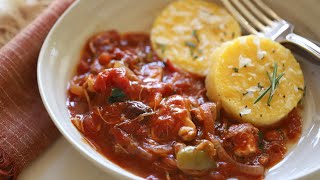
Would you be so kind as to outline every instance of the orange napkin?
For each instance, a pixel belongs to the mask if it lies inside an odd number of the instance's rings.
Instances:
[[[35,21],[28,26],[6,45],[0,51],[0,179],[16,179],[21,170],[33,160],[51,144],[59,135],[58,131],[51,120],[46,111],[41,100],[38,89],[36,76],[37,68],[37,60],[40,49],[45,38],[51,28],[59,17],[69,6],[75,0],[55,0]]]

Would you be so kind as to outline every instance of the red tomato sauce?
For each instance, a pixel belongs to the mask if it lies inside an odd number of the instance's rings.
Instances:
[[[115,31],[108,31],[96,35],[89,39],[82,53],[76,74],[71,81],[68,90],[68,97],[67,104],[69,109],[71,120],[87,141],[102,154],[110,160],[125,169],[137,175],[147,179],[226,179],[232,177],[243,179],[262,179],[265,174],[251,174],[241,170],[225,156],[241,164],[258,166],[267,168],[272,166],[282,159],[287,151],[287,144],[296,142],[301,134],[301,120],[298,109],[294,109],[287,117],[274,127],[260,128],[247,123],[242,123],[232,120],[219,106],[219,102],[210,102],[206,96],[206,91],[203,78],[183,71],[176,68],[167,60],[160,59],[152,49],[148,34],[138,33],[119,34]],[[177,164],[177,151],[185,146],[197,146],[204,142],[208,142],[216,147],[212,149],[212,156],[216,162],[215,166],[200,172],[194,172],[180,169]],[[213,141],[220,142],[222,146],[218,148],[219,143],[214,145]],[[214,114],[207,113],[208,106]],[[221,155],[221,148],[228,154]]]

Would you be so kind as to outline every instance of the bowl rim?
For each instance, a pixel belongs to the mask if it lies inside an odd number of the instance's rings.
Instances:
[[[58,118],[51,108],[51,106],[48,101],[44,86],[43,82],[44,82],[43,78],[41,75],[43,65],[42,65],[45,60],[45,50],[49,48],[50,42],[52,36],[55,32],[56,28],[60,25],[66,15],[68,15],[73,9],[79,5],[80,0],[75,0],[74,3],[69,6],[58,19],[52,27],[49,32],[44,41],[39,54],[37,65],[37,77],[38,91],[39,89],[41,99],[51,119],[57,128],[67,141],[83,156],[88,160],[105,172],[117,178],[136,179],[142,179],[142,178],[119,166],[111,161],[109,162],[117,166],[128,173],[124,174],[113,167],[105,165],[102,162],[90,155],[90,153],[82,147],[83,145],[76,140],[70,136],[66,129],[55,119],[59,119]],[[107,158],[102,155],[106,160]],[[101,153],[97,152],[98,153],[101,155]]]
[[[81,0],[75,0],[74,3],[69,6],[58,19],[52,27],[49,32],[44,41],[40,51],[37,63],[37,77],[38,91],[39,89],[41,99],[51,119],[57,128],[61,133],[66,140],[84,157],[105,172],[112,175],[116,178],[135,179],[143,179],[143,178],[119,166],[115,163],[111,161],[109,162],[117,166],[127,173],[119,172],[119,170],[114,168],[114,167],[103,164],[102,162],[92,156],[91,157],[91,153],[84,149],[81,144],[76,140],[70,136],[66,129],[55,119],[59,119],[58,118],[51,108],[51,106],[48,101],[44,86],[43,82],[44,82],[43,78],[41,75],[43,65],[42,64],[45,60],[45,50],[49,48],[50,43],[52,35],[67,15],[75,9],[79,4]],[[301,176],[296,177],[297,179],[304,178],[310,178],[317,173],[320,173],[320,166],[314,169],[308,173],[300,175]],[[108,159],[108,158],[102,155],[102,157]],[[102,153],[96,152],[100,154]]]

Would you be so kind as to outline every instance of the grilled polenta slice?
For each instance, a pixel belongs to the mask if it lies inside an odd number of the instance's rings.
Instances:
[[[205,81],[207,90],[207,95],[211,101],[221,101],[223,109],[234,118],[244,122],[248,122],[258,126],[265,126],[273,124],[285,117],[298,103],[303,96],[304,92],[304,79],[302,71],[299,64],[289,50],[278,43],[266,38],[251,35],[241,37],[229,42],[224,43],[221,47],[216,50],[213,59],[213,63],[207,76]],[[270,96],[270,90],[265,94],[262,99],[258,99],[263,94],[273,81],[273,73],[277,65],[277,74],[275,78],[279,77],[284,72],[283,76],[279,78],[279,83],[276,87],[271,100],[268,106],[268,100]]]
[[[213,50],[223,42],[233,39],[239,36],[241,32],[238,24],[231,15],[228,14],[226,10],[212,3],[200,0],[178,0],[167,6],[157,18],[154,23],[151,32],[151,42],[158,55],[163,59],[168,59],[176,66],[192,73],[204,76],[207,74]]]

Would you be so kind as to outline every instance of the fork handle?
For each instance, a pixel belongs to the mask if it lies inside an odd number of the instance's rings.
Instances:
[[[300,48],[296,49],[298,50],[298,52],[302,53],[303,56],[308,56],[307,59],[308,59],[312,62],[317,64],[320,65],[320,47],[311,41],[301,36],[294,33],[291,33],[286,36],[286,41],[284,42],[288,42],[293,44]],[[306,52],[308,53],[305,53]]]

